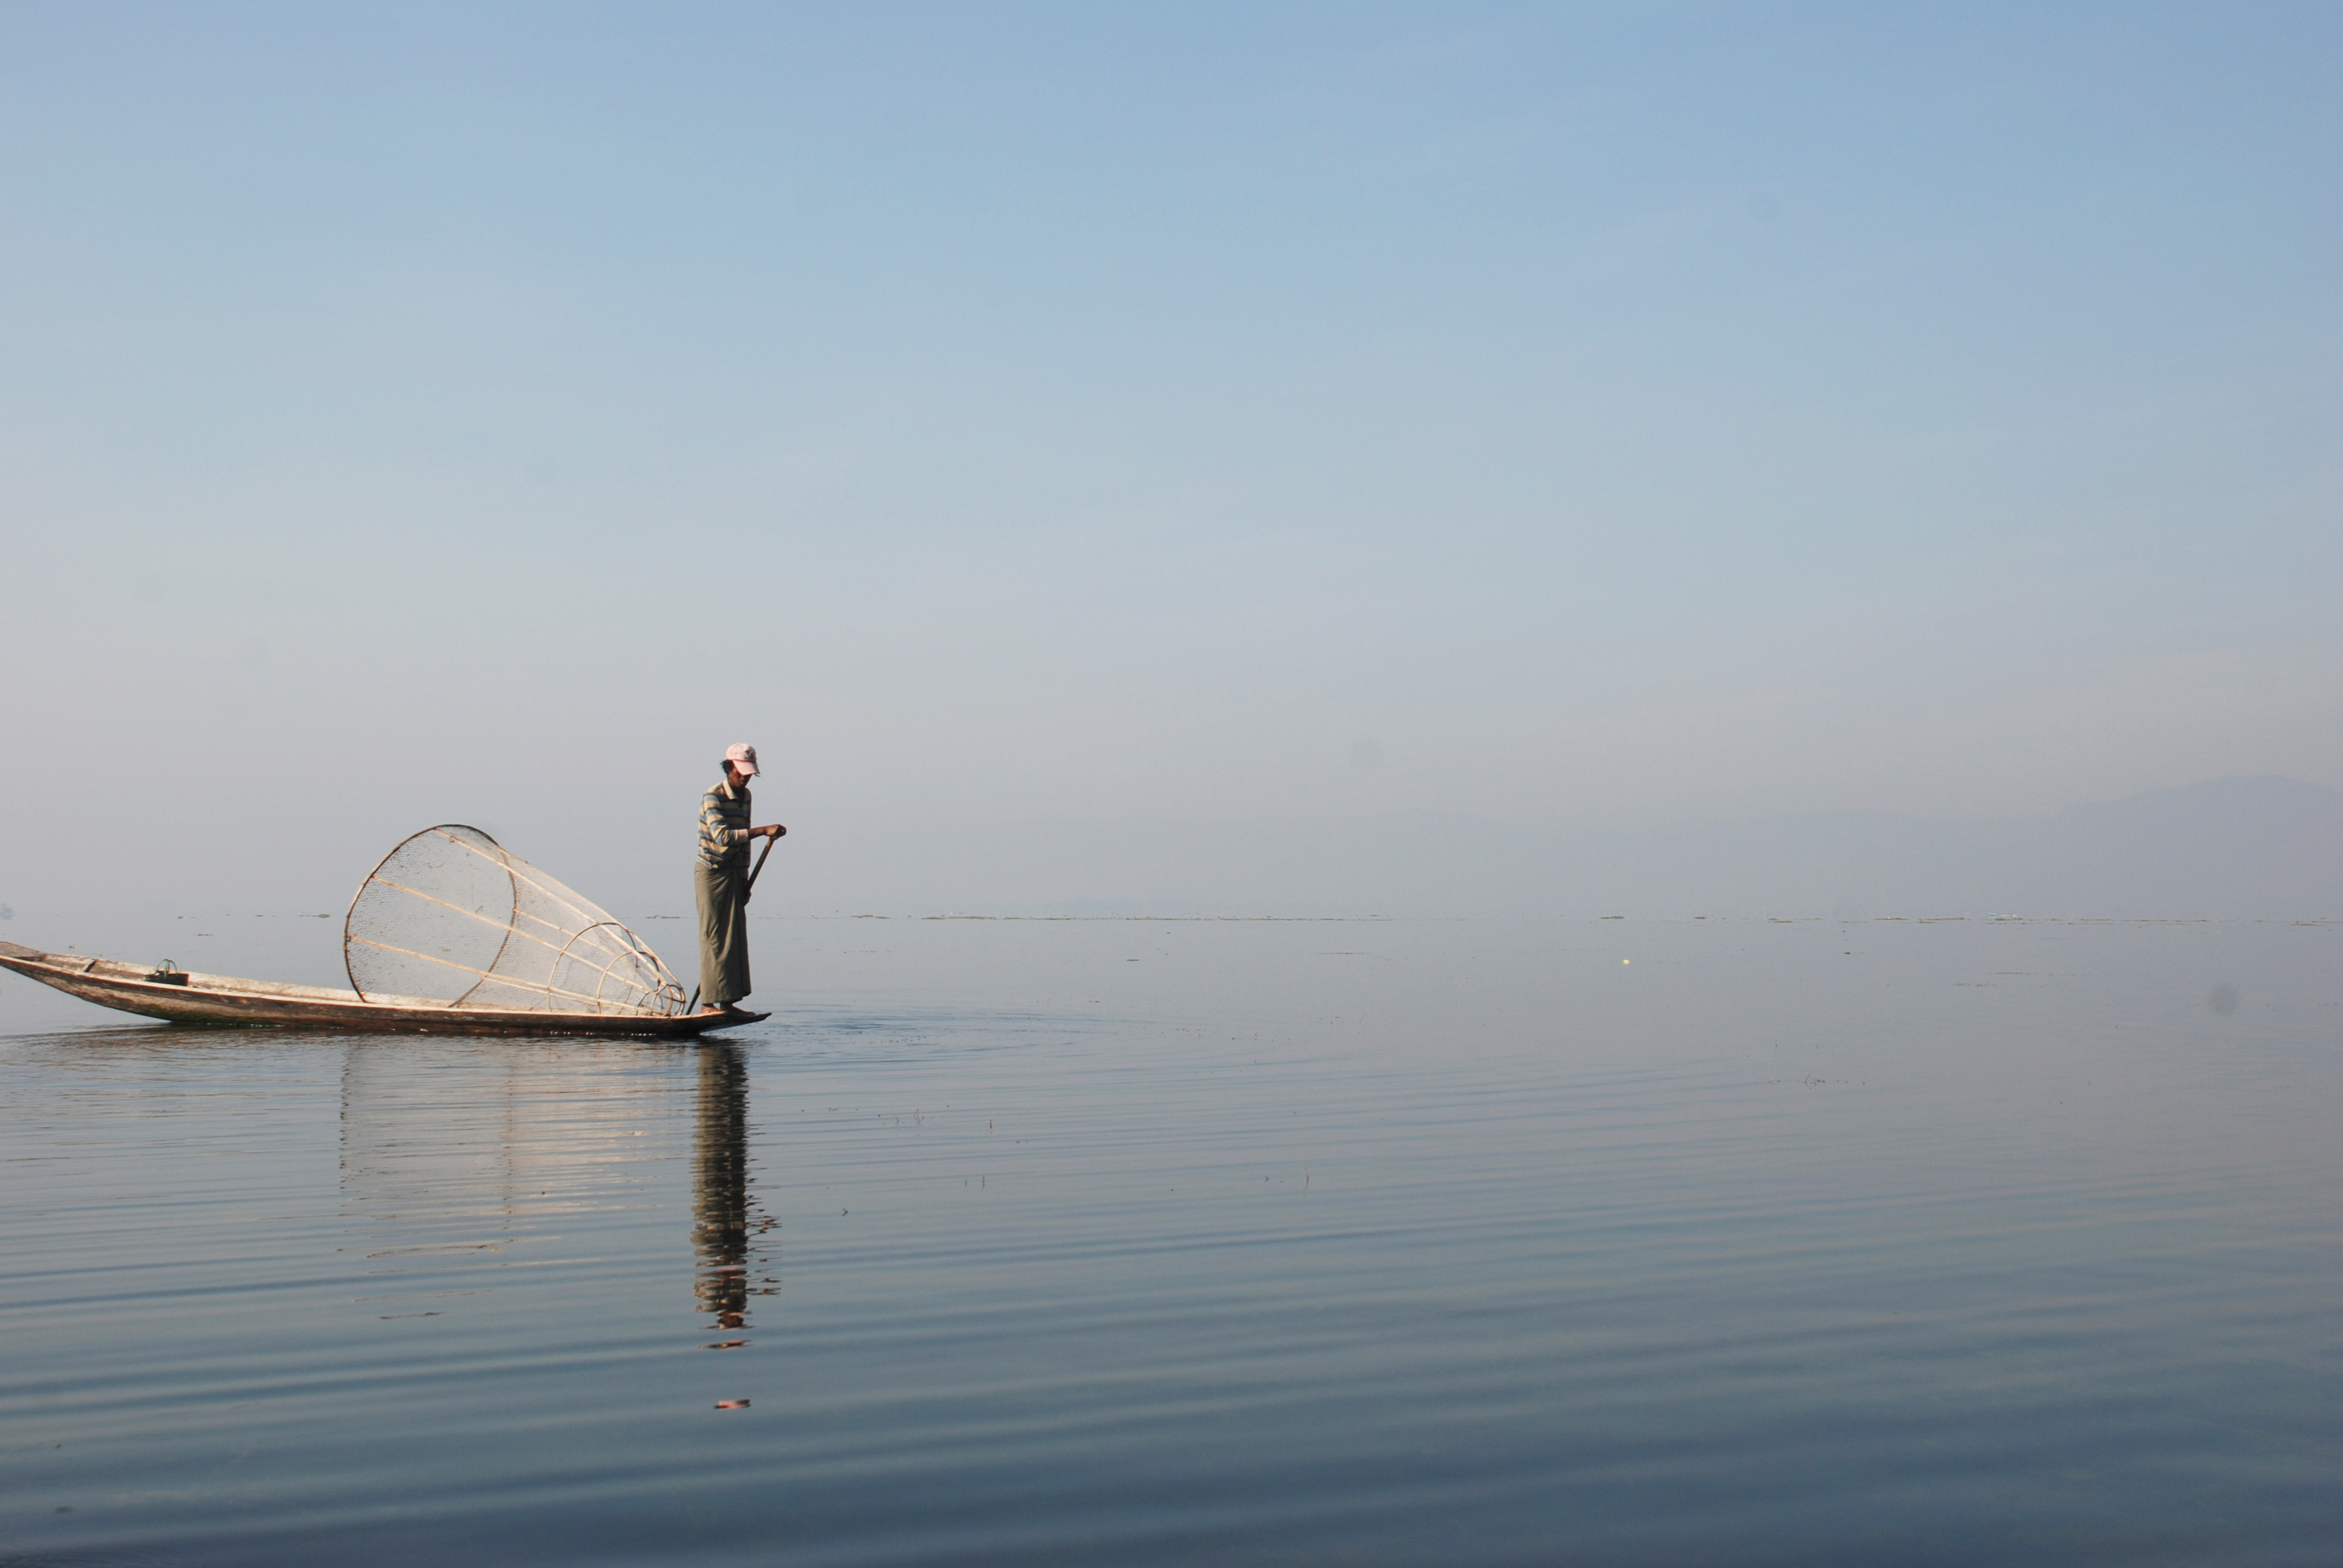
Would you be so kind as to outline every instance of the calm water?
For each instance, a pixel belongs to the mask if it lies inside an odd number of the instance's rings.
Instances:
[[[0,974],[0,1561],[11,1563],[2324,1563],[2343,1558],[2343,926],[2007,922],[1034,922],[759,920],[758,1000],[778,1014],[725,1046],[327,1037],[133,1026]],[[119,955],[329,979],[331,923],[234,933],[224,920],[125,936]]]

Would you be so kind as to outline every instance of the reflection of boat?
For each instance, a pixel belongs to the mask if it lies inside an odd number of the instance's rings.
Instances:
[[[764,1013],[655,1013],[635,1010],[571,1011],[464,1007],[428,998],[368,995],[349,990],[156,969],[80,955],[51,953],[0,941],[0,966],[98,1005],[169,1021],[324,1028],[347,1031],[502,1033],[685,1037],[769,1017]]]

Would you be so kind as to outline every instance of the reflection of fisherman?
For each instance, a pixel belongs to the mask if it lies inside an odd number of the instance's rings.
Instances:
[[[700,930],[700,990],[705,1012],[738,1011],[737,1002],[751,992],[746,921],[750,840],[759,837],[777,839],[787,830],[779,824],[750,828],[750,793],[746,780],[759,772],[754,746],[736,744],[727,748],[723,780],[703,795],[694,877]]]
[[[749,1179],[747,1162],[747,1075],[744,1057],[729,1043],[704,1045],[699,1052],[697,1122],[693,1153],[693,1245],[699,1258],[694,1292],[701,1310],[716,1315],[719,1327],[743,1328],[749,1296]]]

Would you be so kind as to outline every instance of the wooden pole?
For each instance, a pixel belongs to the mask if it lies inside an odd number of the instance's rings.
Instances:
[[[744,905],[753,892],[753,887],[766,859],[778,841],[778,835],[768,838],[765,847],[753,869],[743,895]]]

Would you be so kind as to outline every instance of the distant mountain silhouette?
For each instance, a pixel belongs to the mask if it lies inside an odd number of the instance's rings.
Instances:
[[[2038,820],[1967,828],[1880,812],[1806,813],[1697,834],[1620,839],[1588,847],[1579,871],[1588,884],[1614,888],[1613,899],[1649,912],[2006,913],[2121,917],[2308,918],[2343,914],[2343,792],[2279,777],[2227,779],[2070,809]]]
[[[1876,811],[1807,813],[1707,829],[1650,833],[1576,833],[1433,814],[1225,822],[1021,822],[849,846],[851,877],[832,892],[800,876],[785,895],[818,910],[905,908],[1007,914],[1550,915],[1988,915],[2288,919],[2343,917],[2343,792],[2280,777],[2227,779],[2076,808],[2034,820],[1967,826]]]
[[[2116,914],[2303,917],[2343,913],[2343,792],[2275,776],[2228,779],[2070,809],[2040,824],[2021,828],[2003,855],[2003,874],[2014,900],[2048,911],[2058,907]]]

